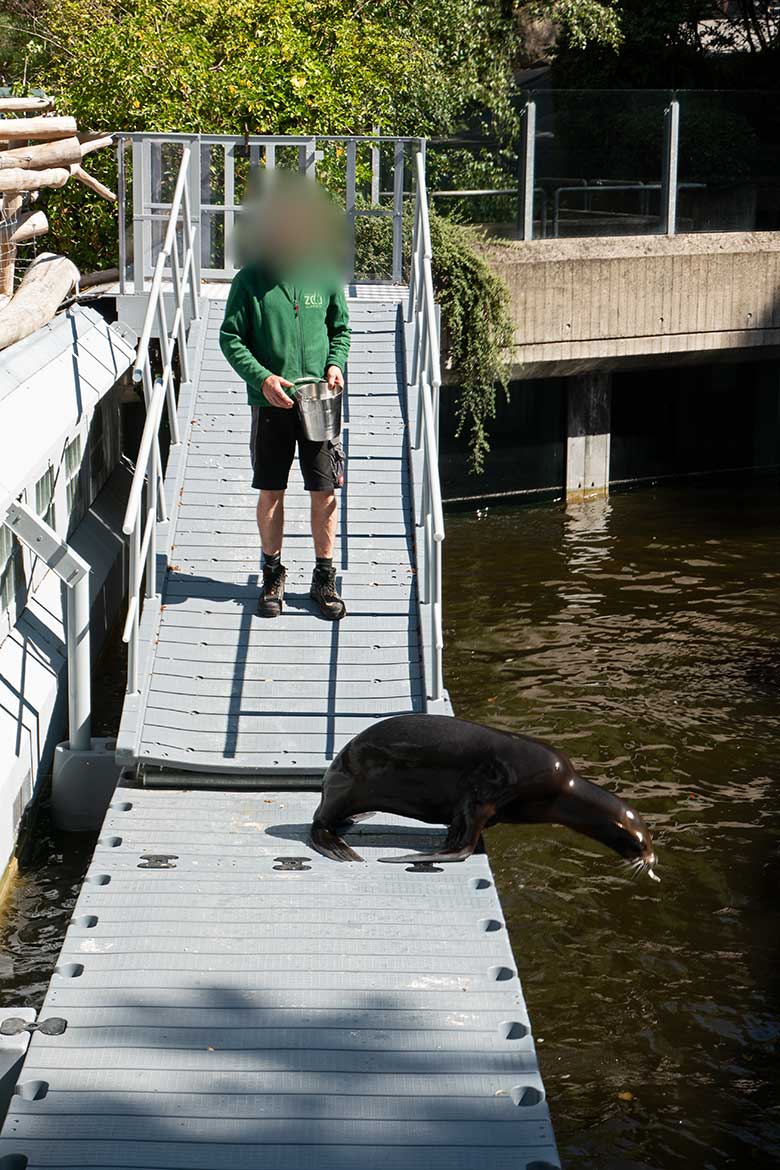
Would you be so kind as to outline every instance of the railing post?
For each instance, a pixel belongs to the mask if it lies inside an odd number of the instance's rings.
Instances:
[[[69,746],[71,750],[88,751],[91,746],[91,677],[89,572],[87,572],[67,589],[67,623],[66,627],[68,668],[69,720]]]
[[[118,213],[118,246],[119,290],[120,294],[126,294],[127,266],[127,225],[126,221],[127,209],[127,182],[125,160],[126,139],[119,135],[116,146],[117,158],[117,191]]]
[[[400,283],[402,279],[403,219],[405,143],[400,141],[395,143],[394,161],[393,241],[392,278],[394,283]]]
[[[225,205],[223,239],[223,267],[228,273],[235,270],[234,258],[232,248],[234,229],[235,213],[233,209],[235,205],[235,144],[231,142],[226,142],[224,148],[224,199]]]
[[[200,188],[201,180],[201,147],[199,138],[194,138],[190,144],[191,148],[186,188],[185,204],[190,224],[190,243],[195,242],[193,246],[193,281],[196,288],[200,290],[202,269],[198,236],[200,229],[201,210],[200,206],[201,194]]]
[[[673,98],[664,112],[664,143],[661,200],[661,234],[675,235],[677,230],[677,204],[679,149],[679,124],[680,108],[678,99]]]
[[[535,176],[536,112],[536,103],[532,99],[525,103],[522,113],[519,188],[518,211],[518,227],[519,235],[522,240],[533,240],[533,215]]]
[[[145,213],[144,202],[144,157],[143,142],[134,138],[132,146],[133,225],[133,293],[144,292],[144,217]]]
[[[348,139],[346,147],[346,196],[345,209],[348,223],[349,237],[349,243],[348,268],[350,279],[354,279],[355,241],[356,215],[356,143],[354,139]]]
[[[312,180],[316,180],[316,165],[317,161],[316,138],[311,138],[305,144],[301,144],[298,149],[299,161],[299,171],[306,177]]]
[[[374,142],[371,147],[371,200],[372,206],[377,206],[380,202],[380,167],[381,163],[380,146],[379,142]],[[378,136],[380,133],[380,127],[375,125],[373,128],[374,135]]]

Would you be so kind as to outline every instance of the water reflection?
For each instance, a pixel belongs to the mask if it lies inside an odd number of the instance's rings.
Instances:
[[[449,519],[446,563],[447,681],[458,715],[549,738],[570,753],[583,774],[621,792],[646,818],[654,835],[663,883],[629,882],[610,856],[562,829],[498,827],[487,837],[537,1032],[543,1038],[540,1053],[565,1164],[580,1170],[670,1170],[674,1168],[776,1167],[780,1162],[780,1125],[775,1088],[780,1067],[780,807],[777,736],[780,725],[780,618],[777,605],[780,497],[762,485],[761,491],[703,488],[657,490],[563,511],[554,507],[492,511],[479,522],[464,515]],[[470,588],[475,558],[481,567],[477,587]]]

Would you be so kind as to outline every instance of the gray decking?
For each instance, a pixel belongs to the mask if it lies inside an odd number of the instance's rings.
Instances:
[[[39,1020],[61,1016],[68,1024],[62,1036],[35,1034],[0,1142],[0,1170],[369,1170],[546,1170],[559,1165],[522,993],[486,855],[430,873],[376,864],[376,857],[427,844],[432,830],[383,816],[354,830],[350,837],[368,864],[343,866],[314,855],[304,836],[318,795],[304,792],[174,791],[126,787],[116,792]],[[175,868],[146,869],[148,854],[167,856]],[[306,859],[301,872],[278,869],[286,856]]]
[[[353,342],[348,371],[343,441],[347,457],[346,483],[340,494],[336,566],[350,619],[338,626],[318,618],[307,595],[314,561],[305,496],[296,463],[287,497],[284,560],[288,570],[286,608],[281,620],[263,621],[253,615],[259,588],[259,549],[248,447],[250,419],[244,387],[224,360],[217,344],[224,302],[207,300],[193,358],[199,377],[180,407],[185,458],[175,458],[170,563],[159,608],[148,602],[143,624],[151,649],[146,688],[139,703],[126,704],[119,741],[119,757],[126,762],[205,772],[320,773],[349,738],[379,717],[426,707],[414,562],[412,505],[404,410],[404,361],[397,289],[384,300],[350,297]]]

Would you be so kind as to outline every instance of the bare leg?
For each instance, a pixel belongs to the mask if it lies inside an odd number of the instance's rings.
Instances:
[[[258,498],[257,511],[257,522],[261,540],[262,550],[268,555],[277,555],[281,553],[283,537],[284,521],[284,491],[261,490]]]
[[[311,499],[311,528],[314,544],[316,557],[332,557],[335,540],[337,516],[337,507],[335,493],[331,491],[314,491],[310,493]]]

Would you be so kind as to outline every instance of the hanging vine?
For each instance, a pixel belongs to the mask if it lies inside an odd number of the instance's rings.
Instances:
[[[509,311],[509,297],[505,284],[479,253],[477,230],[436,214],[432,209],[430,217],[435,295],[441,307],[444,347],[443,359],[457,385],[455,404],[458,437],[465,436],[469,446],[468,466],[474,475],[482,472],[490,449],[489,429],[495,417],[499,394],[508,396],[509,382],[508,352],[513,338],[513,326]],[[356,273],[364,277],[388,277],[392,242],[388,220],[358,219],[356,239]],[[404,249],[409,254],[410,236],[408,232]]]

